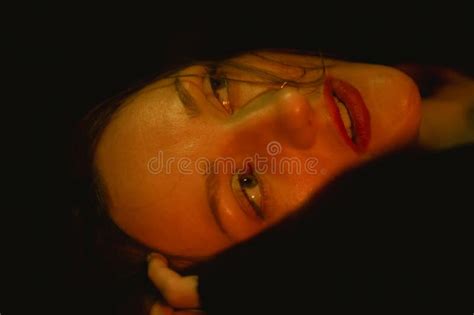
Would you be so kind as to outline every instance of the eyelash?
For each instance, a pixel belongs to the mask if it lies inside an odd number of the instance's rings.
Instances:
[[[236,80],[228,78],[226,74],[220,71],[219,65],[215,64],[206,68],[206,78],[208,86],[212,93],[212,100],[217,103],[229,114],[234,114],[236,104],[232,104],[232,99],[230,91],[230,84]],[[308,94],[311,94],[318,90],[324,81],[325,70],[322,77],[310,82],[297,82],[290,80],[281,79],[278,81],[273,82],[251,81],[242,81],[238,80],[234,83],[243,83],[267,86],[261,92],[256,94],[245,102],[246,104],[268,92],[278,90],[286,86],[291,86],[301,88],[308,88],[310,89]],[[225,94],[224,100],[221,99],[218,90],[223,88],[224,85],[226,95]],[[220,83],[213,84],[220,81],[224,83],[223,87]]]
[[[215,101],[220,104],[225,111],[229,114],[233,114],[234,110],[230,101],[229,90],[229,83],[230,81],[225,74],[219,73],[219,69],[218,65],[212,65],[206,69],[207,72],[206,79],[212,93],[212,96]],[[224,87],[226,95],[224,100],[221,100],[218,90]],[[224,82],[224,84],[218,84]]]
[[[260,221],[265,221],[267,218],[267,194],[264,183],[258,175],[254,171],[254,169],[251,164],[247,164],[244,171],[234,174],[231,178],[231,189],[234,195],[238,194],[242,196],[235,196],[239,205],[243,210],[246,213],[251,217],[258,219]],[[257,205],[258,209],[252,205],[252,201],[249,199],[250,197],[247,192],[243,191],[246,189],[240,184],[241,177],[249,175],[253,176],[256,179],[260,196],[260,203]],[[241,205],[243,201],[246,205]],[[233,182],[237,179],[237,183]],[[238,185],[238,188],[233,186]],[[249,208],[252,208],[250,213]]]
[[[214,98],[229,114],[232,114],[234,110],[229,99],[229,89],[228,84],[229,86],[229,81],[223,74],[222,76],[208,75],[209,84]],[[225,94],[226,92],[227,96],[225,100],[220,99],[218,90],[224,87],[226,89]],[[212,84],[217,81],[218,81],[221,80],[224,82],[224,86],[220,85]]]

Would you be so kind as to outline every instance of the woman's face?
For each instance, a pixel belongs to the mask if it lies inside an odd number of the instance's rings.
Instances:
[[[119,227],[132,237],[152,248],[172,256],[201,257],[211,255],[268,227],[293,211],[314,192],[343,170],[410,141],[416,136],[420,118],[419,97],[416,85],[406,76],[397,70],[383,66],[353,63],[324,59],[325,74],[319,57],[272,52],[256,52],[242,55],[220,63],[191,66],[148,86],[127,101],[113,117],[100,138],[95,157],[96,165],[106,191],[110,216]]]

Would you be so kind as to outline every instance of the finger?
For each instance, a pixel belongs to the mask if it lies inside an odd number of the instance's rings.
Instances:
[[[171,307],[163,305],[159,303],[155,303],[152,307],[150,311],[150,315],[205,315],[205,313],[199,310],[188,310],[174,311]]]
[[[184,311],[174,311],[176,312],[172,314],[174,315],[204,315],[206,314],[202,311],[198,310],[186,310]]]
[[[153,256],[149,258],[148,269],[148,276],[170,305],[176,308],[199,308],[199,299],[197,291],[198,280],[197,276],[191,276],[183,277],[174,271],[168,268],[166,264],[157,256]]]
[[[160,303],[155,303],[150,310],[150,315],[174,315],[174,312],[172,308],[168,306],[161,305]]]
[[[153,259],[155,259],[158,261],[154,262],[154,263],[160,266],[166,267],[168,266],[168,262],[165,256],[155,252],[151,252],[147,257],[147,261],[149,262]]]

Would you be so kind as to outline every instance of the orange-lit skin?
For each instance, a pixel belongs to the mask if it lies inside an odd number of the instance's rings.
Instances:
[[[420,121],[420,101],[417,88],[411,79],[398,70],[384,66],[352,63],[325,59],[328,75],[348,82],[360,92],[370,113],[371,137],[366,153],[358,154],[344,142],[330,116],[320,86],[314,93],[306,94],[290,86],[263,95],[230,116],[212,106],[198,90],[200,79],[192,78],[183,79],[183,84],[198,101],[201,114],[191,119],[180,104],[172,79],[163,79],[145,88],[132,98],[116,113],[100,138],[95,157],[95,162],[107,193],[109,213],[114,222],[130,236],[155,250],[171,255],[203,257],[213,254],[257,233],[296,209],[307,197],[343,170],[407,143],[416,138]],[[146,164],[162,150],[165,158],[187,157],[192,160],[200,158],[232,157],[239,161],[256,153],[267,157],[266,145],[272,141],[278,141],[283,148],[277,158],[294,157],[304,160],[311,156],[318,159],[318,174],[260,174],[265,187],[267,217],[263,221],[247,217],[240,207],[230,187],[230,174],[219,174],[216,181],[217,193],[220,197],[219,213],[229,234],[222,233],[210,212],[206,195],[205,176],[197,173],[181,175],[175,167],[170,174],[152,174]],[[297,77],[300,72],[268,60],[272,59],[289,64],[321,64],[320,58],[261,51],[267,60],[251,54],[235,58],[236,62],[257,66],[271,72]],[[181,70],[180,74],[189,74],[201,71],[198,65]]]
[[[400,69],[418,81],[423,86],[422,75],[429,75],[430,78],[439,80],[439,86],[429,95],[422,99],[422,118],[419,135],[419,145],[427,149],[445,149],[469,143],[474,143],[474,78],[450,68],[437,66],[426,66],[405,64],[407,65],[400,65]]]

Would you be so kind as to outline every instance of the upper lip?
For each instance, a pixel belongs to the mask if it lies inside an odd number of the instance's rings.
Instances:
[[[342,137],[349,146],[357,153],[362,153],[367,150],[371,135],[370,118],[370,114],[360,93],[354,86],[347,82],[336,78],[329,77],[325,80],[324,87],[324,96],[329,109],[330,114],[337,127]],[[345,106],[350,116],[352,124],[353,134],[352,138],[348,135],[343,122],[338,108],[335,101],[335,97],[339,99]]]

